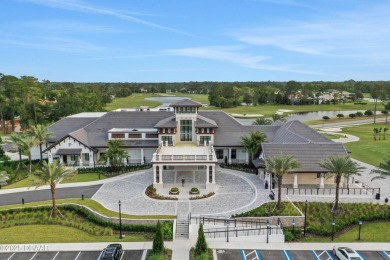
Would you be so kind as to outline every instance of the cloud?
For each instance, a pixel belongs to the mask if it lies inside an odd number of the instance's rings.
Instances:
[[[81,22],[73,22],[58,20],[40,20],[36,21],[21,22],[23,26],[30,29],[35,29],[40,31],[53,33],[57,32],[66,33],[118,33],[122,31],[108,26],[102,25],[95,25],[87,23]]]
[[[0,39],[0,46],[18,47],[32,49],[48,50],[52,51],[63,52],[81,53],[92,52],[96,52],[103,51],[104,48],[87,42],[73,39],[57,37],[29,37],[9,36],[5,36]]]
[[[235,46],[208,46],[206,47],[197,47],[189,48],[173,49],[169,49],[162,52],[168,55],[170,55],[199,58],[231,63],[239,66],[244,67],[261,70],[289,72],[307,74],[320,74],[313,71],[305,70],[301,70],[295,69],[285,65],[281,66],[269,65],[262,63],[271,57],[259,55],[251,55],[241,52],[243,48]]]
[[[261,26],[249,28],[240,28],[231,31],[227,34],[241,42],[252,46],[263,47],[267,46],[289,52],[294,52],[314,56],[327,56],[333,58],[343,58],[365,60],[369,60],[372,62],[377,62],[390,59],[390,49],[387,47],[390,40],[390,16],[388,15],[389,5],[374,7],[336,13],[328,13],[324,16],[318,17],[303,21],[298,20],[290,21],[284,21],[276,26],[269,26],[265,27]]]
[[[158,29],[177,33],[184,34],[188,34],[184,32],[173,28],[164,26],[142,19],[136,17],[125,13],[109,9],[96,7],[89,5],[77,0],[22,0],[22,1],[35,3],[36,4],[57,8],[80,12],[90,13],[114,17],[119,19],[129,21]]]

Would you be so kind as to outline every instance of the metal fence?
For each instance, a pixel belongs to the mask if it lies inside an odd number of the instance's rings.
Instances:
[[[268,235],[272,235],[283,234],[283,232],[281,228],[277,227],[272,227],[252,228],[229,228],[225,227],[227,228],[220,228],[210,229],[204,230],[204,233],[207,238],[227,238],[227,236],[231,237],[246,236],[254,236],[267,235],[268,231]]]
[[[336,188],[285,188],[286,190],[286,194],[289,195],[334,195],[336,192]],[[339,194],[342,195],[376,195],[378,192],[380,195],[380,188],[370,188],[367,187],[363,188],[340,188],[339,190]]]
[[[258,229],[266,226],[266,221],[245,220],[241,219],[229,218],[225,217],[211,216],[204,216],[194,217],[190,215],[189,216],[189,222],[192,223],[198,224],[202,223],[204,225],[224,225],[228,222],[231,227],[238,227],[253,228]]]

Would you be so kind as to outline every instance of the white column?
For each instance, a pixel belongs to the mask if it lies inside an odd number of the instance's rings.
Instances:
[[[249,154],[247,150],[246,153],[246,164],[249,164]]]
[[[157,165],[153,164],[153,184],[156,184],[156,166]]]
[[[48,152],[48,160],[49,164],[53,163],[53,158],[51,152]]]
[[[95,162],[94,154],[95,153],[91,152],[89,154],[89,167],[94,167],[94,160]],[[96,155],[97,157],[97,154]]]
[[[216,183],[215,178],[216,165],[213,165],[212,168],[212,183],[216,184],[214,183]]]
[[[298,175],[296,172],[294,175],[294,181],[293,188],[298,188]]]
[[[228,164],[231,164],[232,163],[231,158],[231,148],[229,148],[228,151]]]
[[[162,186],[163,182],[162,176],[163,172],[163,165],[160,165],[159,170],[159,182]]]
[[[145,163],[144,158],[144,148],[141,148],[141,165],[143,165]]]
[[[82,153],[80,153],[79,156],[79,166],[83,166],[83,162]]]
[[[206,185],[210,183],[209,180],[209,169],[210,165],[206,165]]]
[[[320,188],[324,188],[324,173],[321,173],[320,178]]]

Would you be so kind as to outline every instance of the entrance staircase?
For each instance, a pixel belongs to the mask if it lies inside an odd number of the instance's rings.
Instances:
[[[184,219],[180,220],[178,219],[176,223],[176,228],[175,239],[189,239],[189,223],[188,219]]]

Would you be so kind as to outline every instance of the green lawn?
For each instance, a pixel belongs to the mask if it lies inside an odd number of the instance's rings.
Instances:
[[[358,240],[358,231],[359,227],[356,226],[349,230],[340,234],[336,234],[334,241],[337,242],[390,242],[390,237],[388,234],[390,231],[390,222],[379,222],[375,223],[363,223],[361,230],[361,241]],[[302,242],[330,242],[332,237],[310,237],[303,240]]]
[[[177,93],[161,94],[139,93],[135,93],[130,96],[122,98],[116,98],[110,103],[106,105],[105,110],[110,111],[120,108],[136,108],[142,106],[148,106],[153,108],[163,104],[157,101],[146,100],[145,98],[154,97],[162,97],[163,95],[170,96],[188,97],[195,101],[203,103],[209,103],[208,99],[208,95],[204,94],[195,94]]]
[[[81,174],[78,174],[70,178],[63,181],[62,183],[63,183],[86,182],[99,180],[99,174],[97,173],[85,173]],[[37,179],[33,176],[28,176],[28,177],[22,180],[6,186],[2,187],[4,189],[9,189],[26,187],[30,187],[34,188],[37,184],[38,183]],[[102,174],[100,174],[100,179],[106,179],[107,177]]]
[[[144,237],[140,236],[125,236],[122,240],[117,236],[96,236],[72,227],[57,225],[28,225],[24,226],[18,226],[0,229],[0,244],[13,244],[36,243],[63,243],[86,242],[142,242],[147,240]]]
[[[85,198],[84,200],[75,198],[73,199],[67,199],[57,200],[58,205],[65,203],[73,203],[82,205],[86,206],[99,213],[106,216],[111,217],[118,217],[118,212],[113,211],[106,208],[98,202],[94,200]],[[46,201],[36,202],[25,203],[24,205],[20,204],[8,205],[4,206],[0,206],[0,210],[4,210],[9,209],[23,207],[23,208],[28,207],[47,205],[52,205],[51,199]],[[173,219],[177,217],[170,215],[134,215],[122,214],[122,218],[135,219]]]
[[[227,113],[247,114],[262,114],[268,117],[273,115],[276,111],[280,109],[292,110],[294,111],[290,113],[299,112],[304,112],[327,111],[352,110],[366,110],[370,109],[373,110],[375,104],[371,103],[364,105],[356,105],[353,103],[345,103],[347,104],[331,105],[281,105],[269,104],[254,106],[240,106],[232,108],[226,108],[222,109]],[[213,106],[203,107],[200,109],[209,110],[219,110],[221,109]],[[377,110],[381,110],[381,106],[378,106]]]
[[[338,139],[343,136],[336,134],[321,133],[321,135],[322,135],[330,139]]]
[[[156,101],[146,100],[145,98],[153,97],[157,97],[161,96],[159,94],[139,93],[135,93],[130,96],[122,98],[117,98],[112,101],[112,102],[107,104],[105,108],[105,110],[110,111],[120,108],[136,108],[142,106],[148,106],[152,108],[160,105],[163,103]]]
[[[371,119],[373,123],[374,117],[372,116],[364,116],[360,117],[350,118],[347,116],[343,118],[331,118],[327,120],[320,119],[316,120],[305,121],[304,123],[307,125],[319,125],[324,124],[326,127],[326,124],[336,123],[351,122],[362,120],[364,120]],[[385,118],[385,116],[381,115],[377,115],[376,119],[381,118]]]
[[[387,132],[386,136],[386,140],[382,140],[383,136],[382,136],[381,140],[373,141],[373,129],[376,127],[383,127],[386,125],[380,124],[366,124],[364,125],[346,127],[342,128],[342,133],[354,135],[360,138],[360,140],[356,142],[346,143],[345,145],[348,150],[352,152],[351,157],[358,160],[377,166],[387,156],[389,156],[390,146],[390,131]],[[383,135],[383,130],[381,134]],[[388,127],[390,128],[390,124]]]

